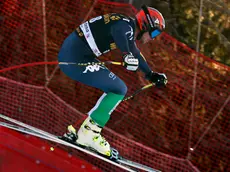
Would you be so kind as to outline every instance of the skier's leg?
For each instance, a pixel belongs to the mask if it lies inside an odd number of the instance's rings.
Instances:
[[[127,91],[127,87],[121,79],[111,72],[106,68],[100,68],[100,70],[84,73],[85,77],[84,77],[79,81],[86,84],[100,89],[105,92],[99,99],[94,107],[90,110],[88,114],[90,115],[84,122],[80,128],[78,132],[78,138],[77,143],[88,146],[92,147],[102,154],[110,155],[110,145],[106,140],[101,137],[100,133],[102,129],[108,121],[113,110],[117,107],[124,97]]]
[[[81,71],[82,73],[81,77],[75,79],[85,84],[102,90],[105,92],[99,99],[93,108],[88,112],[89,116],[83,123],[80,128],[77,134],[78,136],[77,143],[86,146],[91,147],[95,149],[99,152],[106,155],[110,155],[110,146],[108,142],[103,138],[102,138],[100,134],[103,127],[105,126],[109,119],[111,114],[113,111],[123,99],[127,91],[127,87],[121,79],[104,67],[101,68],[97,71],[92,69],[95,67],[91,66],[91,71],[87,71],[87,67]],[[69,130],[74,133],[76,133],[71,126]],[[75,66],[71,66],[73,69],[70,71],[73,71]]]

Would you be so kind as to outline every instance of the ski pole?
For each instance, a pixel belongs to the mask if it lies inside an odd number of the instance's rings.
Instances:
[[[122,100],[125,101],[126,101],[133,98],[134,96],[138,94],[142,91],[153,86],[154,85],[156,84],[152,83],[147,85],[146,85],[139,89],[135,91],[132,95],[127,97]]]
[[[96,62],[81,63],[65,62],[58,62],[58,64],[65,65],[75,65],[82,66],[93,65],[97,64],[98,65],[102,65],[109,64],[120,65],[124,66],[124,63],[122,62],[106,61],[104,62],[100,62],[96,63],[98,62],[94,63]],[[133,98],[134,96],[138,94],[142,91],[153,86],[154,85],[156,84],[152,83],[150,84],[149,84],[135,91],[132,95],[127,97],[122,101],[126,101]]]
[[[124,62],[120,62],[110,61],[107,61],[103,62],[92,62],[82,63],[68,62],[58,62],[59,65],[74,65],[81,66],[96,65],[108,65],[106,64],[120,65],[124,66]]]
[[[35,62],[23,64],[12,66],[11,66],[7,68],[0,69],[0,73],[5,72],[16,69],[19,69],[25,67],[31,67],[39,65],[58,65],[56,64],[65,65],[74,65],[81,66],[96,65],[94,64],[101,65],[112,64],[116,65],[120,65],[124,66],[124,63],[122,62],[109,61],[101,62],[92,62],[82,63],[66,62],[62,62],[54,61],[48,62],[45,61],[41,62]]]
[[[104,61],[106,62],[100,62],[96,63],[98,62],[94,63],[96,62],[81,63],[65,62],[58,62],[58,64],[63,65],[75,65],[80,66],[95,65],[104,65],[109,64],[120,65],[124,66],[124,63],[122,62],[108,61]],[[134,96],[138,94],[142,91],[153,86],[154,85],[156,84],[152,83],[147,85],[146,85],[139,89],[135,91],[132,95],[127,97],[124,99],[122,100],[125,101],[126,101],[133,98]]]

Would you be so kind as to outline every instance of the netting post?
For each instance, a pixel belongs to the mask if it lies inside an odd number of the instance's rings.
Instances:
[[[192,98],[191,112],[190,123],[189,136],[188,145],[188,150],[187,159],[190,159],[191,154],[193,150],[191,145],[193,134],[192,136],[194,119],[195,107],[195,96],[196,92],[197,78],[198,59],[198,55],[200,43],[201,24],[202,10],[203,4],[203,0],[200,0],[200,6],[199,13],[198,26],[197,39],[196,56],[194,62],[194,77],[193,81]]]
[[[44,44],[44,61],[47,61],[47,32],[46,17],[46,4],[45,0],[42,0],[42,7],[43,23],[43,30],[44,38],[43,36]],[[49,77],[47,76],[49,75],[48,72],[48,68],[46,63],[45,66],[45,80],[47,81]]]
[[[95,0],[89,11],[84,18],[84,21],[83,19],[82,23],[85,22],[92,12],[94,8],[98,1],[99,0]]]

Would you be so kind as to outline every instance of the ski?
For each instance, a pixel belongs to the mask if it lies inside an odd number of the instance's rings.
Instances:
[[[147,171],[150,172],[160,172],[160,171],[141,164],[131,161],[120,156],[117,150],[113,148],[111,148],[111,156],[107,157],[87,148],[85,148],[81,146],[71,142],[66,138],[58,136],[52,134],[39,129],[21,122],[6,116],[0,114],[0,118],[4,119],[18,125],[20,126],[18,126],[2,122],[0,122],[0,126],[6,127],[20,132],[28,134],[47,140],[60,144],[73,148],[90,155],[100,159],[106,162],[114,165],[127,171],[132,172],[137,172],[129,167],[132,167],[141,170]]]

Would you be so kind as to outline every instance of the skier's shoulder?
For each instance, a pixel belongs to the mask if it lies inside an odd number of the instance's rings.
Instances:
[[[128,16],[127,16],[120,14],[112,14],[111,17],[114,18],[120,18],[110,26],[112,27],[110,28],[121,31],[123,30],[125,31],[130,30],[131,27],[134,31],[135,28],[135,24],[133,19]]]
[[[133,19],[130,17],[126,15],[118,13],[108,13],[110,14],[105,14],[104,17],[105,21],[109,22],[113,22],[115,24],[119,23],[120,25],[120,23],[124,24],[124,25],[133,23]]]

